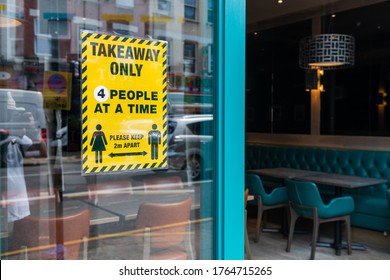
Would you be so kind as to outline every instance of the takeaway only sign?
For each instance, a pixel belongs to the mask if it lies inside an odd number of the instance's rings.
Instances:
[[[143,39],[105,34],[88,31],[81,31],[82,47],[82,175],[121,172],[145,169],[167,169],[167,55],[167,41]]]

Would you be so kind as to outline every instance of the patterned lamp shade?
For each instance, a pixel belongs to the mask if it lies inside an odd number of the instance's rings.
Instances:
[[[346,68],[354,66],[355,41],[353,36],[342,34],[323,34],[301,39],[300,44],[300,53],[299,64],[301,68],[308,69],[321,69],[326,70]]]

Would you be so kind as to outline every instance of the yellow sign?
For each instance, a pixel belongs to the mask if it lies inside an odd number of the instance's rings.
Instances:
[[[45,71],[44,76],[44,85],[43,92],[44,104],[44,108],[56,110],[71,110],[71,99],[72,73],[67,72]]]
[[[122,172],[145,169],[167,169],[167,80],[166,76],[167,66],[167,43],[163,41],[109,35],[87,31],[82,31],[81,37],[82,41],[82,174],[88,174]]]

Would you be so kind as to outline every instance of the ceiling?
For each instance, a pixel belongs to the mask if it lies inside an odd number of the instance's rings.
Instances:
[[[383,2],[387,2],[389,0],[284,0],[283,4],[278,4],[276,0],[246,0],[247,10],[247,33],[266,29],[315,17],[327,14],[334,13]]]

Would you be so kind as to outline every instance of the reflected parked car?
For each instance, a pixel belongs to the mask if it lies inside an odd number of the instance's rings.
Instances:
[[[47,138],[46,121],[43,105],[43,97],[41,92],[36,91],[13,89],[0,89],[0,129],[10,130],[10,135],[12,135],[12,130],[24,128],[26,134],[33,142],[32,146],[24,153],[24,157],[46,157],[47,153],[46,138]],[[23,117],[19,117],[17,122],[12,121],[12,114],[23,114]]]
[[[205,145],[212,143],[212,126],[213,116],[208,114],[197,114],[195,115],[182,115],[170,116],[168,120],[168,160],[169,168],[174,169],[188,169],[190,180],[199,180],[202,172],[210,167],[203,166],[204,162],[210,163],[210,160],[205,161],[204,155]]]

